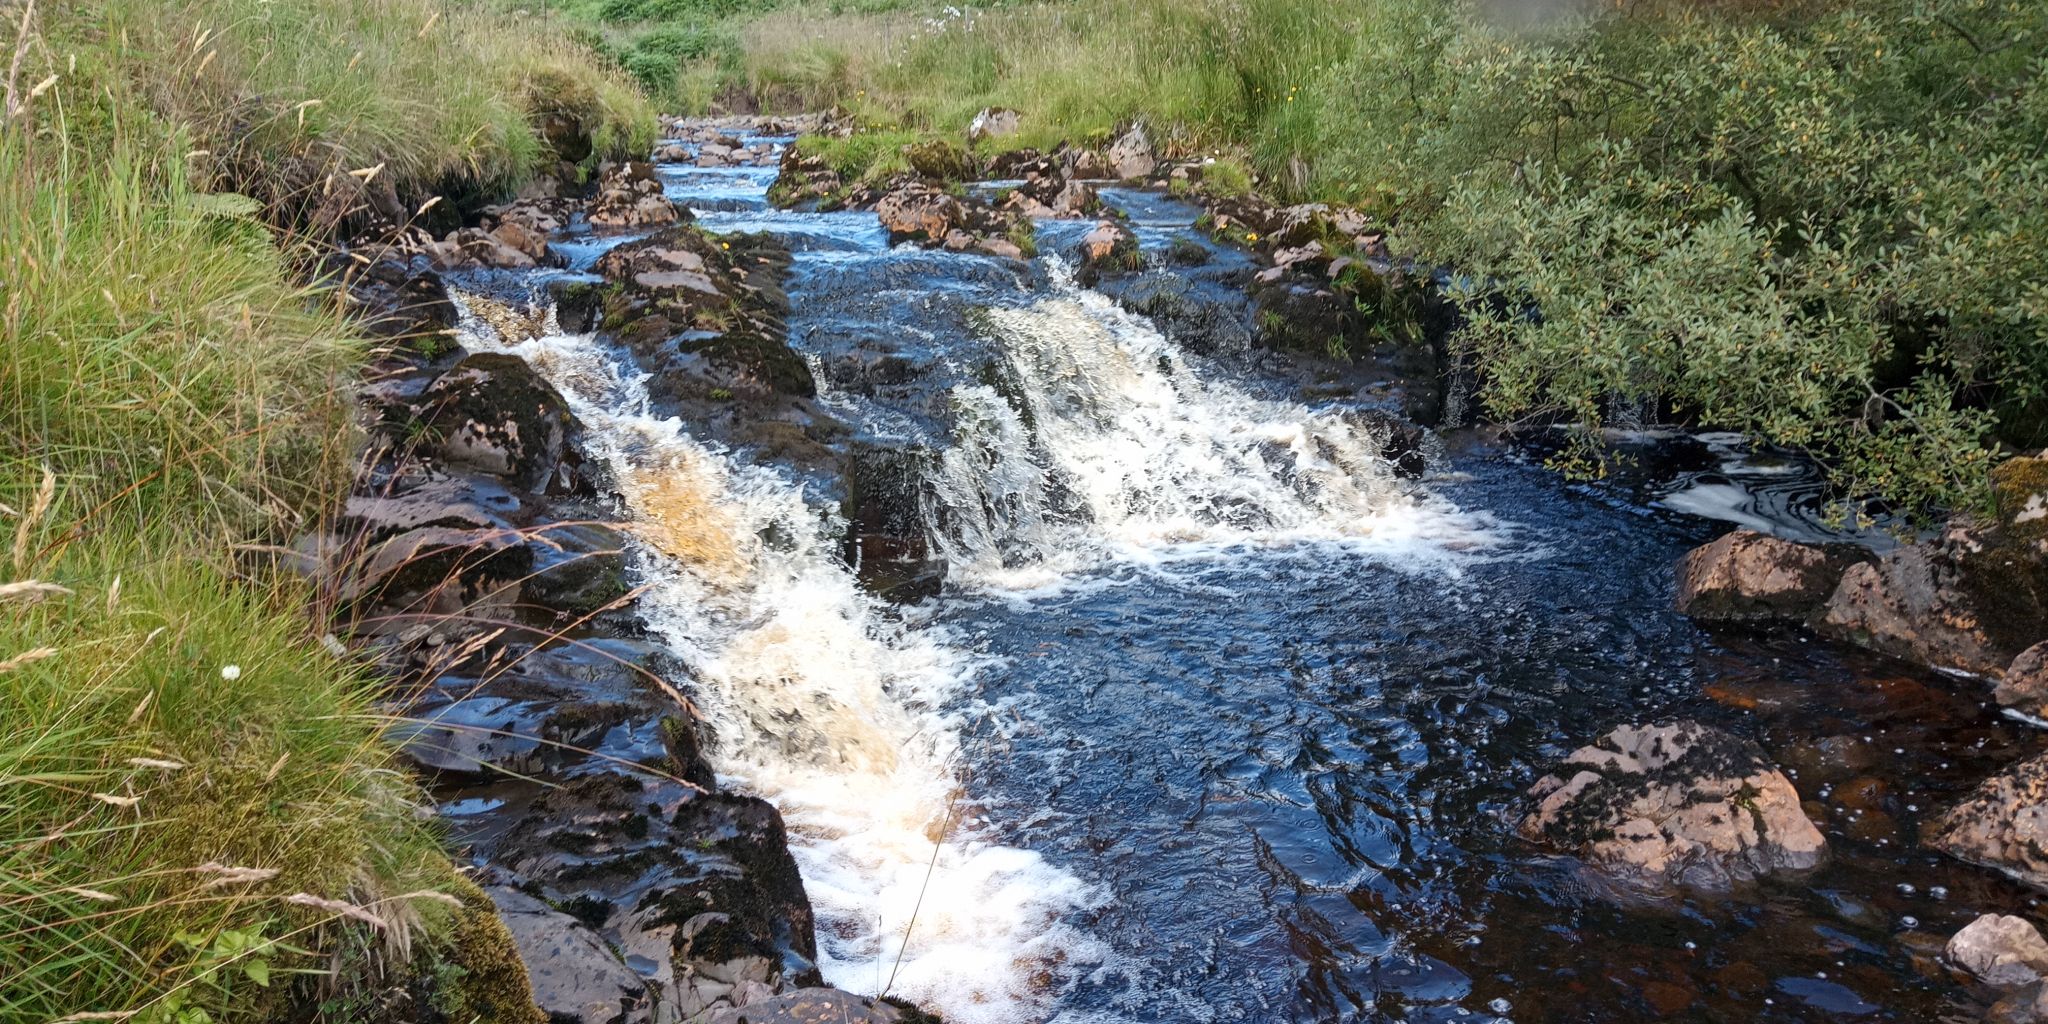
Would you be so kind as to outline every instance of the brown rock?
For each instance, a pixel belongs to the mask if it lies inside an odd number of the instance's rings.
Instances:
[[[1900,546],[1873,563],[1850,566],[1819,616],[1816,627],[1826,634],[1929,665],[1996,677],[2001,675],[2019,653],[2041,639],[2048,619],[2048,562],[1992,533],[1953,523],[1939,540]]]
[[[651,163],[634,161],[608,167],[601,175],[598,195],[589,205],[587,216],[591,224],[608,227],[633,227],[666,225],[690,219],[688,211],[678,207],[664,195],[661,182]]]
[[[1081,251],[1084,266],[1092,268],[1107,268],[1123,270],[1135,269],[1141,261],[1136,239],[1130,232],[1114,221],[1101,221],[1081,242]]]
[[[1157,168],[1157,159],[1150,139],[1142,123],[1132,126],[1112,144],[1107,153],[1107,163],[1117,178],[1127,180],[1148,177]]]
[[[2036,888],[2048,890],[2048,755],[2028,760],[1983,783],[1970,797],[1935,820],[1928,830],[1932,847],[1966,862],[1998,870]]]
[[[2033,924],[2017,916],[1984,914],[1950,938],[1944,952],[1945,959],[1982,982],[2002,987],[2025,985],[2039,980],[2048,970],[2048,940],[2044,940]]]
[[[1808,617],[1825,602],[1840,582],[1844,570],[1860,558],[1851,548],[1832,549],[1787,541],[1742,528],[1689,552],[1680,563],[1676,606],[1682,614],[1709,620],[1775,619],[1798,620]]]
[[[1524,837],[1574,852],[1596,870],[1632,887],[1676,885],[1716,888],[1779,871],[1809,869],[1819,864],[1826,853],[1824,838],[1802,811],[1798,794],[1784,776],[1768,764],[1755,744],[1690,721],[1621,727],[1566,759],[1563,771],[1540,780],[1529,793],[1533,806],[1519,827]]]
[[[906,241],[941,242],[966,220],[966,210],[958,199],[945,192],[926,185],[910,184],[892,191],[875,205],[875,210],[892,243]]]
[[[1994,692],[1994,699],[2003,706],[2011,707],[2036,717],[2048,717],[2048,640],[2029,648],[2013,660]]]

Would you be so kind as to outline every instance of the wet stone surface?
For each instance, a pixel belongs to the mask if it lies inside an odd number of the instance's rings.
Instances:
[[[1540,468],[1545,442],[1390,431],[1381,457],[1449,502],[1492,513],[1493,547],[1382,538],[1349,543],[1179,545],[1162,557],[1102,558],[1033,591],[983,587],[939,561],[917,523],[1015,517],[1018,507],[939,508],[904,465],[933,466],[990,401],[1017,407],[1020,383],[990,310],[1025,311],[1067,287],[1052,260],[895,244],[873,211],[777,211],[766,200],[783,141],[730,124],[683,125],[649,178],[692,222],[654,239],[570,219],[545,250],[561,266],[450,272],[485,294],[552,288],[584,328],[606,328],[654,375],[653,398],[750,462],[790,475],[851,524],[842,552],[873,588],[903,587],[913,615],[978,660],[969,685],[939,708],[963,734],[957,783],[977,840],[1041,856],[1095,894],[1059,924],[1088,942],[1037,952],[1023,965],[1043,1019],[1154,1021],[1927,1021],[1977,1018],[2019,995],[1961,984],[1943,955],[1950,938],[1987,912],[2041,921],[2033,889],[1943,853],[1922,837],[1988,778],[2043,753],[2042,734],[1997,713],[1988,683],[1940,675],[1784,626],[1730,629],[1688,619],[1672,608],[1680,557],[1741,522],[1807,541],[1831,540],[1807,477],[1725,440],[1643,438],[1633,466],[1600,486],[1570,483]],[[559,996],[565,1007],[635,976],[617,1019],[820,1020],[895,1013],[816,986],[823,949],[777,814],[762,800],[716,791],[703,730],[678,711],[694,680],[627,616],[597,612],[608,578],[531,583],[558,558],[522,542],[525,565],[473,571],[451,590],[400,576],[374,629],[424,684],[414,754],[438,779],[442,813],[509,903],[574,956],[598,955]],[[1580,844],[1531,843],[1516,828],[1530,786],[1616,726],[1683,719],[1740,742],[1746,771],[1776,768],[1830,852],[1793,872],[1750,871],[1629,900],[1587,883]],[[1163,380],[1227,379],[1250,397],[1432,422],[1452,398],[1430,355],[1361,345],[1352,362],[1274,350],[1254,319],[1261,306],[1312,322],[1335,262],[1302,250],[1284,267],[1194,228],[1200,211],[1153,188],[1091,186],[1119,225],[1099,291],[1154,322],[1191,369]],[[602,498],[551,499],[478,476],[395,467],[351,509],[382,542],[433,529],[466,537],[607,512]],[[1328,230],[1374,239],[1345,212],[1245,205],[1210,210],[1299,250]],[[1016,172],[1163,173],[1147,139],[1122,137],[1110,153],[1020,156]],[[1100,224],[1093,217],[1038,220],[1039,251],[1078,266]],[[390,274],[377,288],[433,306],[431,291]],[[426,385],[395,378],[381,393],[403,406]],[[499,620],[519,628],[464,651]],[[1054,492],[1044,508],[1073,513],[1077,498]],[[967,465],[992,478],[1001,459]]]

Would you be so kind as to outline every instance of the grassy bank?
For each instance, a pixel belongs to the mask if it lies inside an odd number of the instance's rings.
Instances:
[[[292,279],[295,258],[243,194],[272,195],[298,164],[375,168],[401,191],[502,188],[554,160],[539,129],[561,83],[583,88],[598,144],[623,151],[652,137],[646,104],[626,86],[530,25],[418,0],[282,0],[159,5],[122,1],[43,7],[27,35],[0,150],[0,568],[0,1020],[118,1020],[190,1024],[324,1014],[329,1019],[535,1020],[503,938],[418,811],[420,792],[382,743],[375,680],[331,640],[316,593],[261,554],[313,527],[343,491],[351,454],[349,384],[366,350],[327,300]]]
[[[1278,196],[1356,203],[1395,223],[1398,252],[1457,268],[1471,325],[1456,341],[1486,369],[1488,410],[1501,419],[1565,417],[1595,428],[1649,413],[1763,436],[1832,458],[1847,492],[1963,507],[1983,502],[1985,470],[2002,446],[2048,445],[2048,212],[2037,199],[2048,180],[2048,90],[2043,83],[2048,7],[1987,0],[1701,4],[1674,0],[1547,10],[1416,0],[1077,0],[935,16],[922,12],[830,14],[816,5],[783,7],[751,19],[740,31],[742,57],[724,84],[775,105],[843,105],[883,131],[956,136],[984,105],[1023,111],[1023,144],[1101,140],[1116,124],[1141,117],[1183,154],[1220,148],[1248,159]]]

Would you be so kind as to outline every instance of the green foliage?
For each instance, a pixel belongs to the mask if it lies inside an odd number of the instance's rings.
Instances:
[[[1980,505],[1996,436],[2040,444],[2039,406],[2048,377],[2048,211],[2025,198],[2048,190],[2048,96],[2037,55],[2048,34],[2048,13],[2038,6],[1952,0],[1937,4],[1875,4],[1772,20],[1652,8],[1514,33],[1457,10],[1416,4],[1400,17],[1374,21],[1353,58],[1329,75],[1320,183],[1339,192],[1350,186],[1403,217],[1406,248],[1458,266],[1473,283],[1461,298],[1472,325],[1458,339],[1489,374],[1488,405],[1497,416],[1560,415],[1597,427],[1612,404],[1664,400],[1696,422],[1753,433],[1833,457],[1849,490],[1936,505]],[[1406,90],[1364,89],[1355,76],[1367,66],[1402,68]]]
[[[319,528],[350,468],[350,383],[363,349],[326,297],[292,282],[309,254],[280,248],[263,222],[265,177],[312,151],[332,151],[418,183],[445,174],[479,183],[516,173],[539,144],[528,119],[537,98],[615,113],[645,102],[591,69],[547,68],[547,50],[482,68],[493,47],[534,44],[533,35],[481,36],[413,0],[146,5],[52,6],[23,77],[58,76],[0,137],[0,549],[0,1020],[48,1021],[100,1013],[152,1024],[206,1024],[294,1018],[309,990],[282,979],[350,962],[364,968],[321,981],[340,1005],[416,951],[449,948],[441,934],[493,923],[455,920],[442,895],[456,880],[409,777],[383,742],[378,682],[324,637],[326,597],[259,554]],[[525,979],[498,955],[490,1001],[517,1021]],[[609,119],[610,145],[638,145],[651,132]],[[392,65],[354,68],[356,48]]]
[[[803,155],[820,159],[829,167],[850,181],[864,179],[876,181],[911,170],[904,151],[923,137],[915,131],[868,131],[845,136],[808,136],[799,141],[798,148]]]
[[[1828,457],[1846,489],[1924,506],[1978,506],[1997,446],[2048,444],[2048,137],[2048,6],[2011,0],[1893,0],[1703,5],[1675,0],[1559,9],[1504,25],[1516,6],[1435,0],[1078,0],[951,15],[917,29],[892,16],[772,12],[746,28],[745,84],[764,98],[846,103],[867,123],[954,137],[984,105],[1020,110],[1026,146],[1099,135],[1130,117],[1148,118],[1156,138],[1187,153],[1218,146],[1241,153],[1280,196],[1353,202],[1395,222],[1398,252],[1456,268],[1469,325],[1456,343],[1480,365],[1492,414],[1602,424],[1608,408],[1656,403],[1702,425],[1743,430]],[[866,169],[881,152],[856,138],[831,144],[834,162]],[[1205,187],[1224,193],[1251,185],[1225,158],[1205,170]],[[895,130],[868,133],[900,146]]]

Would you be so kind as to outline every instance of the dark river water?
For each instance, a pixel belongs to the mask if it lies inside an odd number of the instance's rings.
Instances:
[[[2035,734],[1996,716],[1982,682],[1947,678],[1787,632],[1716,634],[1672,612],[1674,561],[1738,521],[1805,538],[1822,534],[1810,473],[1722,438],[1634,438],[1633,469],[1591,486],[1543,470],[1541,449],[1453,431],[1419,484],[1359,466],[1341,401],[1301,401],[1299,384],[1223,354],[1196,354],[1069,280],[1058,259],[1092,224],[1045,223],[1033,265],[888,246],[873,215],[772,212],[761,196],[774,171],[663,168],[671,193],[714,231],[770,231],[793,247],[791,343],[815,362],[825,402],[862,442],[928,456],[927,519],[953,569],[939,598],[902,610],[853,593],[825,543],[757,559],[750,605],[704,614],[709,584],[675,573],[674,612],[650,614],[709,680],[706,704],[735,734],[726,770],[784,805],[819,915],[828,976],[839,985],[911,995],[958,1021],[1924,1021],[1970,1019],[1976,1007],[1934,961],[1943,940],[1980,912],[2033,906],[2017,887],[1919,849],[1918,825],[1995,768],[2039,748]],[[1618,724],[1683,716],[1752,736],[1791,776],[1834,854],[1817,873],[1716,894],[1617,904],[1561,859],[1515,838],[1515,798],[1562,756]],[[735,460],[714,479],[732,507],[795,523],[810,505],[797,481]],[[1112,191],[1152,253],[1193,234],[1193,209],[1158,195]],[[608,430],[690,444],[686,429],[622,407]],[[880,386],[845,369],[884,356],[915,369]],[[636,394],[617,382],[580,395],[585,419]],[[823,740],[793,747],[780,723],[807,716]],[[1245,259],[1214,247],[1194,287]],[[585,267],[606,244],[593,238],[563,246]],[[796,695],[771,706],[762,679]]]

